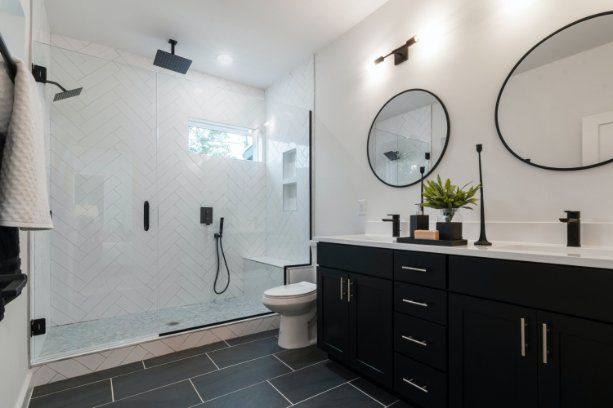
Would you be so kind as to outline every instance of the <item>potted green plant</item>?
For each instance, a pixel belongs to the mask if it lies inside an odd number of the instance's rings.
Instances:
[[[477,203],[476,193],[479,191],[479,185],[471,186],[468,183],[461,187],[454,185],[449,178],[443,183],[439,174],[436,180],[430,180],[425,183],[423,196],[425,201],[423,205],[430,208],[441,210],[445,220],[444,222],[437,222],[436,226],[441,240],[458,240],[462,239],[462,222],[451,222],[454,216],[459,208],[464,208],[472,210],[471,206]]]

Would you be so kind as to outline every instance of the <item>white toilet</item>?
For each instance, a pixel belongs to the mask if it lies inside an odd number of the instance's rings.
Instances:
[[[302,282],[280,286],[266,290],[262,299],[264,305],[272,311],[280,314],[279,342],[279,346],[286,349],[293,349],[306,347],[316,342],[316,285],[312,283],[303,281]]]

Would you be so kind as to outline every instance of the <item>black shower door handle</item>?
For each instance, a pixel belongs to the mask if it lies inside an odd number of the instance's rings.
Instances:
[[[150,206],[148,201],[145,201],[144,204],[144,230],[147,231],[149,230],[149,210]]]

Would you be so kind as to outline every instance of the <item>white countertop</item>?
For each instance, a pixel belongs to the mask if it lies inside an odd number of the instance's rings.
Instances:
[[[572,248],[558,245],[512,242],[492,242],[493,245],[488,247],[474,246],[473,241],[469,241],[468,245],[452,247],[431,245],[396,243],[394,238],[388,236],[370,235],[340,235],[336,236],[319,236],[314,238],[312,242],[323,242],[384,248],[456,255],[472,256],[490,258],[578,266],[613,269],[613,248],[607,247],[590,247]]]

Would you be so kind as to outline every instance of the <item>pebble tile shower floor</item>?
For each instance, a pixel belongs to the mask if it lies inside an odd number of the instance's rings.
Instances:
[[[190,407],[231,408],[237,407],[280,408],[295,406],[302,408],[329,407],[350,407],[355,408],[384,407],[405,408],[410,407],[390,394],[332,361],[328,360],[326,355],[314,346],[297,350],[283,350],[277,344],[276,330],[247,336],[174,353],[34,388],[29,408],[91,408],[95,407],[124,408],[186,408]]]

